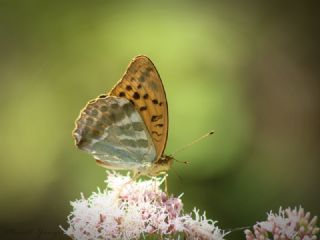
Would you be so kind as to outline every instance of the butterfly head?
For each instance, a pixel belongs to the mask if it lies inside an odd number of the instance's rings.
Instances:
[[[168,171],[172,165],[174,160],[173,156],[169,155],[163,155],[154,163],[151,164],[153,165],[138,169],[137,174],[140,175],[156,176]]]

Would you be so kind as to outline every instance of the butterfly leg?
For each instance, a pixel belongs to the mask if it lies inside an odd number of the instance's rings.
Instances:
[[[169,194],[168,189],[168,183],[167,179],[168,175],[167,172],[161,172],[157,175],[163,175],[165,179],[164,178],[165,189],[164,190],[167,196]]]
[[[166,195],[169,195],[168,189],[168,185],[167,176],[165,178],[165,191]]]

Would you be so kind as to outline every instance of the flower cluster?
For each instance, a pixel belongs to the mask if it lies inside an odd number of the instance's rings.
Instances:
[[[305,213],[303,208],[299,207],[294,209],[288,208],[284,210],[281,207],[278,214],[270,212],[268,215],[267,221],[259,222],[253,227],[254,231],[252,232],[249,230],[245,230],[246,240],[266,240],[271,239],[278,240],[316,240],[319,232],[319,227],[316,226],[317,218],[316,216],[311,219],[311,216],[309,212]]]
[[[212,220],[207,220],[205,214],[200,215],[198,210],[195,209],[192,214],[183,214],[183,205],[180,197],[170,197],[160,189],[160,186],[166,178],[153,178],[149,180],[139,181],[135,181],[128,176],[124,176],[114,173],[109,172],[106,180],[107,188],[103,191],[99,190],[86,199],[82,194],[82,198],[71,203],[73,210],[68,217],[68,221],[69,227],[64,232],[73,239],[89,240],[90,239],[138,239],[146,237],[158,237],[162,239],[181,239],[182,235],[187,239],[212,240],[223,240],[225,233],[218,228]]]

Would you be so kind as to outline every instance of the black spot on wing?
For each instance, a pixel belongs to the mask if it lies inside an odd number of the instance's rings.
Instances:
[[[144,99],[148,99],[149,96],[148,93],[144,94],[143,97]]]
[[[154,115],[151,117],[151,121],[154,122],[158,121],[159,120],[164,116],[160,115]]]
[[[147,110],[147,106],[142,106],[141,108],[140,106],[140,111],[144,111]]]
[[[140,98],[140,94],[138,92],[134,92],[133,97],[133,98],[137,100],[138,99]]]

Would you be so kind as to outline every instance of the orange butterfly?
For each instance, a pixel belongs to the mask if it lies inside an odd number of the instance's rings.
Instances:
[[[136,176],[145,175],[153,176],[168,170],[173,162],[173,156],[168,156],[163,154],[167,140],[168,132],[168,112],[167,101],[164,88],[159,75],[155,67],[149,58],[145,56],[136,56],[129,65],[126,72],[121,79],[112,89],[107,95],[101,95],[87,104],[76,121],[76,125],[73,134],[77,147],[93,155],[99,165],[110,169],[127,170],[132,170]]]

